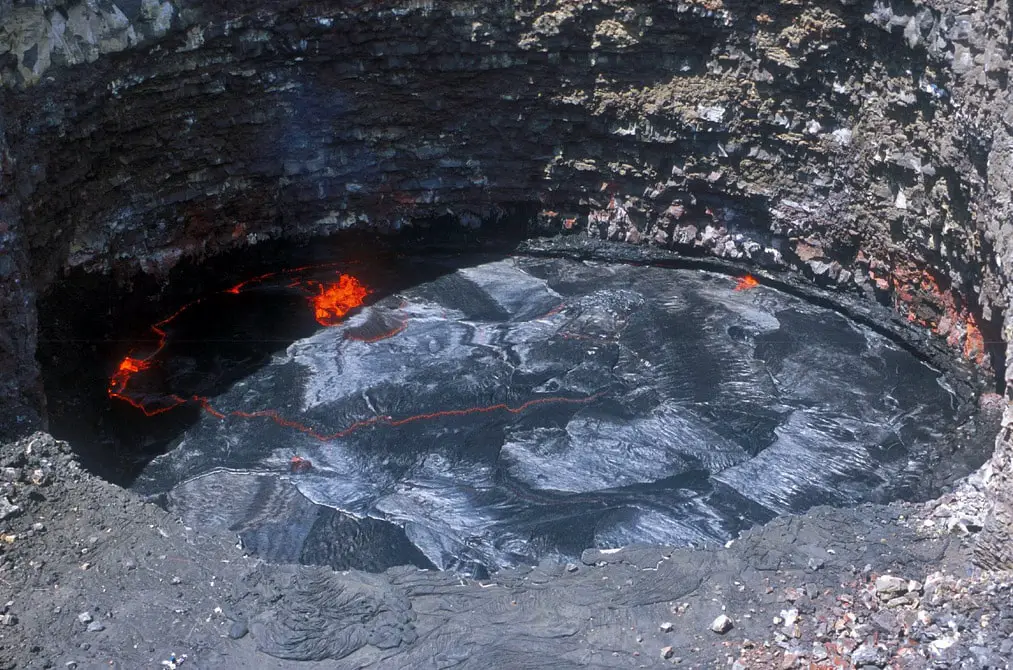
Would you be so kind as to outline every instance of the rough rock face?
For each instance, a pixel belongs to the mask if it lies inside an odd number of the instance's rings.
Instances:
[[[68,445],[41,433],[0,446],[0,577],[8,595],[1,616],[0,664],[8,668],[161,668],[186,655],[182,668],[553,668],[732,667],[746,669],[817,667],[928,667],[1001,668],[1013,649],[1009,573],[1001,581],[962,578],[968,554],[956,535],[918,532],[916,505],[817,508],[805,517],[783,517],[745,534],[727,549],[701,550],[651,546],[584,552],[578,562],[506,569],[487,580],[464,579],[454,573],[397,568],[378,574],[266,563],[247,554],[232,536],[208,533],[80,469]]]
[[[1004,414],[1002,427],[996,441],[996,450],[986,470],[988,491],[992,507],[991,513],[986,519],[983,532],[976,550],[976,561],[986,567],[1009,569],[1013,566],[1013,480],[1013,431],[1010,411]]]
[[[3,132],[3,118],[0,116],[0,407],[4,408],[0,416],[0,434],[21,432],[38,423],[43,403],[40,380],[35,361],[36,324],[35,313],[35,296],[28,270],[29,265],[24,243],[19,210],[13,192],[13,165]]]
[[[354,227],[388,233],[415,224],[480,226],[521,216],[538,222],[528,232],[572,232],[752,261],[771,270],[796,270],[819,282],[891,302],[910,319],[938,332],[967,357],[983,363],[1009,335],[1005,306],[1013,295],[1005,269],[1013,262],[1011,125],[1008,109],[1008,5],[979,2],[797,2],[698,0],[636,4],[616,0],[454,3],[356,2],[37,1],[0,3],[0,80],[3,84],[0,201],[0,402],[24,419],[2,430],[21,432],[43,411],[32,354],[35,296],[66,268],[162,275],[180,260],[273,237],[326,235]],[[1013,508],[1008,485],[1010,442],[1003,433],[993,470],[997,511],[993,539]],[[985,542],[982,560],[1013,564],[1009,542]]]

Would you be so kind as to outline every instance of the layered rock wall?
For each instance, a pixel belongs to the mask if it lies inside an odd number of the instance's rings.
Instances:
[[[13,188],[13,162],[5,141],[3,118],[0,115],[0,434],[20,434],[40,424],[45,406],[35,358],[36,330],[35,296],[20,216],[20,207]]]
[[[4,89],[3,240],[0,357],[5,402],[40,408],[32,362],[33,297],[68,268],[162,275],[181,260],[278,237],[328,235],[352,228],[389,232],[423,224],[479,228],[496,220],[528,225],[531,233],[582,234],[738,259],[894,304],[900,313],[945,337],[956,351],[981,364],[1002,356],[1012,256],[1008,6],[986,2],[693,0],[633,3],[616,0],[530,0],[526,2],[205,2],[139,0],[39,1],[0,4],[0,76]],[[1000,511],[990,537],[1005,527],[1010,449],[1002,436],[992,479]],[[1005,538],[983,549],[984,560],[1011,561]]]

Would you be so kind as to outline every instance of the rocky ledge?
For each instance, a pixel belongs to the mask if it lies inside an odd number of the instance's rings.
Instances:
[[[974,475],[949,495],[929,504],[866,505],[853,509],[818,508],[803,517],[782,517],[721,548],[699,550],[632,546],[617,550],[587,550],[578,563],[505,570],[486,580],[470,580],[446,573],[399,567],[380,574],[267,564],[246,552],[233,536],[189,528],[159,508],[81,470],[67,444],[40,432],[0,449],[3,482],[0,581],[6,603],[0,616],[0,663],[3,667],[134,668],[435,667],[588,668],[652,667],[817,668],[1007,668],[1013,642],[1012,573],[974,569],[970,541],[981,525],[974,519],[983,484]]]

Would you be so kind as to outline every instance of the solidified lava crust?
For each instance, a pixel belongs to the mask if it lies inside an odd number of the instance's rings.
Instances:
[[[701,270],[531,257],[458,257],[402,257],[393,278],[360,279],[364,270],[325,263],[263,273],[210,296],[197,297],[151,327],[151,343],[134,347],[116,366],[109,382],[110,424],[137,423],[134,440],[151,441],[176,413],[181,423],[162,439],[166,453],[142,468],[133,487],[149,495],[159,495],[191,525],[237,529],[250,549],[267,558],[353,567],[417,564],[478,575],[548,557],[574,561],[587,546],[609,547],[647,540],[677,546],[722,543],[754,524],[817,505],[926,497],[976,463],[940,465],[955,425],[967,416],[959,378],[929,367],[877,332],[816,305],[764,286],[752,274],[725,276]],[[259,516],[266,482],[291,473],[298,478],[270,485],[344,520],[338,527],[301,525],[302,506],[284,503],[269,522]],[[255,346],[266,333],[258,324],[292,335],[272,343],[273,353],[252,367],[236,349]],[[361,545],[335,555],[311,547],[348,543],[349,533],[395,538],[391,550]],[[280,531],[292,546],[281,550]]]

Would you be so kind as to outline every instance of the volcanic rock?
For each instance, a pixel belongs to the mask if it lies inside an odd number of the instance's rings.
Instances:
[[[731,630],[734,625],[732,619],[725,615],[720,615],[714,619],[709,628],[714,632],[719,634],[723,634]]]
[[[876,578],[875,587],[880,599],[886,600],[908,592],[908,581],[891,575],[884,575]]]

